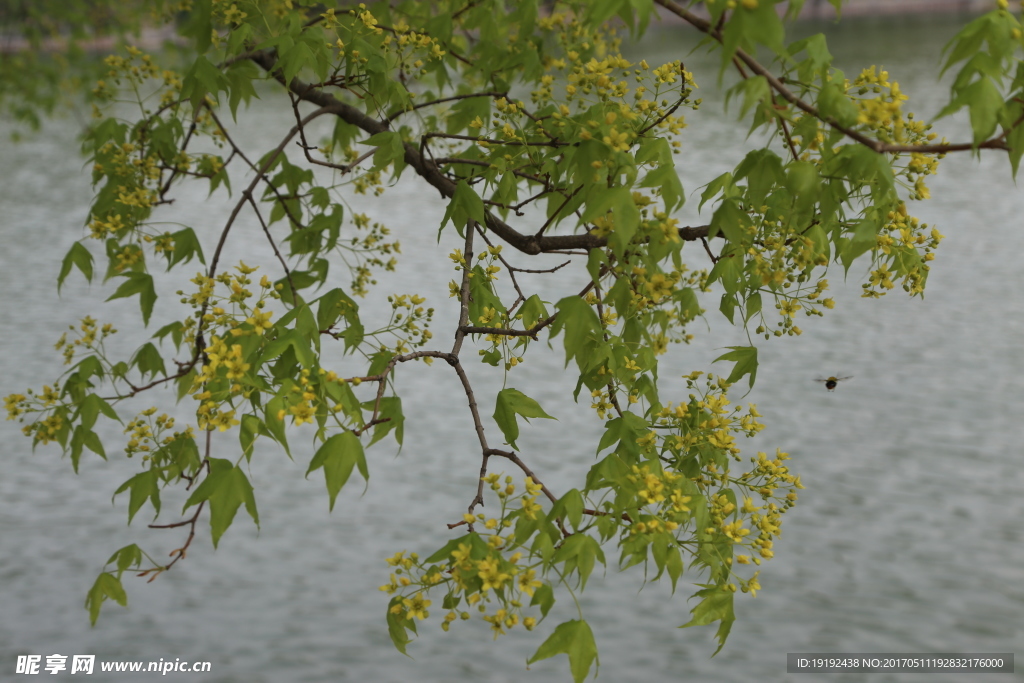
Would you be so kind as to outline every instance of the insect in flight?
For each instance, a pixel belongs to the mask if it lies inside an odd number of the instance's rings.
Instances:
[[[834,391],[839,381],[850,379],[853,376],[839,377],[830,376],[830,377],[822,379],[816,379],[815,381],[823,382],[828,391]]]

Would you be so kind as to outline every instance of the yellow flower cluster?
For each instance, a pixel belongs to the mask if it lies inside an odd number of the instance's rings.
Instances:
[[[115,236],[125,228],[125,224],[121,214],[108,215],[104,218],[95,217],[89,222],[90,233],[90,237],[99,240],[104,240],[111,236]]]
[[[927,263],[935,258],[934,252],[944,237],[938,230],[920,222],[917,218],[909,215],[905,205],[901,203],[897,210],[888,212],[887,221],[877,236],[875,249],[876,267],[871,271],[868,282],[862,285],[864,297],[878,298],[893,288],[897,282],[902,282],[902,288],[912,296],[922,294],[929,267]]]
[[[365,214],[353,214],[352,221],[357,230],[368,230],[368,234],[355,237],[346,244],[338,246],[355,258],[355,263],[349,263],[350,269],[354,276],[350,286],[352,292],[359,296],[366,296],[371,285],[378,284],[373,275],[375,268],[382,268],[387,271],[394,271],[398,261],[393,256],[385,260],[385,256],[402,253],[399,240],[389,241],[385,238],[391,233],[386,226],[379,222],[374,222]]]
[[[601,419],[605,419],[609,417],[615,405],[611,402],[611,396],[607,388],[600,388],[592,391],[592,399],[591,408],[593,408]]]
[[[7,396],[4,399],[5,408],[7,412],[7,420],[13,420],[25,413],[29,404],[27,395],[15,393]]]
[[[33,437],[34,443],[48,444],[59,439],[62,431],[65,427],[65,418],[59,413],[54,413],[49,416],[32,424],[26,425],[21,429],[24,435]]]
[[[833,308],[832,299],[820,300],[824,291],[828,289],[828,281],[815,272],[815,267],[827,265],[828,259],[816,240],[807,235],[808,225],[793,225],[788,216],[774,211],[766,205],[748,210],[752,222],[751,233],[757,237],[746,251],[747,267],[759,278],[763,288],[756,296],[767,294],[776,298],[775,308],[779,313],[776,330],[767,331],[768,322],[764,308],[756,313],[761,323],[755,330],[767,339],[772,336],[799,335],[803,331],[795,324],[796,314],[802,311],[809,316],[822,316],[824,309]]]
[[[660,454],[667,471],[699,464],[701,471],[696,477],[678,480],[670,477],[677,490],[672,494],[667,493],[668,486],[659,482],[651,465],[634,467],[630,480],[643,485],[637,498],[645,502],[659,502],[665,512],[668,502],[693,504],[693,491],[700,491],[703,497],[699,500],[708,507],[708,524],[702,533],[710,538],[726,538],[730,543],[751,547],[756,553],[755,564],[772,556],[772,542],[781,532],[781,513],[796,503],[795,489],[803,488],[798,476],[792,474],[785,463],[789,456],[779,450],[773,460],[762,453],[750,459],[754,467],[736,477],[730,472],[730,460],[738,460],[739,449],[734,445],[733,432],[751,436],[764,429],[755,406],[749,405],[744,415],[740,406],[731,407],[725,393],[728,385],[719,378],[708,376],[702,394],[691,394],[688,404],[668,404],[661,409],[658,419],[661,446],[651,444],[650,455]],[[697,372],[685,377],[690,388],[697,389],[697,381],[704,373]],[[685,524],[692,518],[687,514],[671,517],[662,513],[665,519]],[[758,586],[740,580],[746,591],[756,591]],[[759,494],[766,502],[762,505],[755,505],[753,494]],[[742,555],[736,557],[740,564],[750,563],[750,557]],[[650,523],[644,518],[644,531],[650,531]],[[687,494],[684,500],[675,497]],[[744,493],[737,496],[736,489]]]
[[[499,532],[511,524],[511,515],[532,521],[541,507],[534,502],[541,490],[540,486],[528,478],[521,496],[522,508],[516,512],[506,506],[517,491],[512,478],[491,473],[483,479],[502,501],[502,512],[498,519],[466,513],[464,521],[470,524],[480,523],[492,533],[486,539],[472,531],[451,550],[446,561],[439,563],[426,563],[415,553],[399,552],[385,561],[394,569],[387,583],[379,587],[381,591],[393,596],[388,610],[399,619],[426,619],[431,601],[426,598],[425,592],[436,586],[443,586],[447,594],[446,603],[452,607],[439,625],[447,632],[452,621],[472,619],[469,608],[475,608],[484,622],[489,624],[495,638],[521,623],[529,631],[537,624],[536,618],[522,615],[524,605],[544,583],[537,575],[536,566],[526,563],[523,551],[510,552],[511,537],[502,537]],[[467,609],[456,611],[464,600]],[[492,612],[487,606],[498,603]]]
[[[240,24],[248,15],[247,13],[239,9],[236,3],[232,3],[229,7],[223,10],[222,19],[226,24],[233,25]]]
[[[107,75],[116,81],[124,78],[135,84],[140,84],[148,78],[155,78],[161,75],[161,71],[156,65],[152,57],[133,46],[128,46],[124,49],[128,54],[128,58],[116,55],[110,55],[103,61],[109,68]]]
[[[197,410],[197,422],[200,429],[209,430],[217,429],[222,432],[227,430],[239,424],[239,420],[235,419],[236,410],[232,409],[224,410],[219,410],[216,403],[212,401],[205,401]]]
[[[153,419],[157,409],[153,407],[144,411],[136,418],[127,424],[124,433],[130,436],[124,450],[129,459],[138,452],[144,453],[143,461],[153,460],[159,462],[162,457],[162,448],[180,439],[194,439],[192,428],[188,427],[182,431],[172,431],[175,426],[175,419],[166,414],[162,414]]]
[[[305,367],[300,373],[298,386],[293,387],[292,391],[299,397],[288,409],[282,409],[278,412],[277,419],[282,420],[286,415],[290,414],[296,426],[314,422],[319,404],[319,399],[314,382],[310,379],[311,371]]]
[[[853,82],[851,89],[862,95],[871,92],[879,96],[874,98],[854,100],[860,112],[858,122],[873,128],[892,128],[896,120],[900,118],[900,113],[902,102],[907,100],[907,96],[903,95],[900,91],[898,83],[889,81],[889,73],[884,70],[877,70],[876,65],[864,70]]]

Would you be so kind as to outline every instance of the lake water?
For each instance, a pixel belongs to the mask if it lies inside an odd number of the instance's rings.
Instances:
[[[762,592],[737,598],[737,621],[725,649],[714,659],[713,628],[676,630],[689,619],[685,584],[671,601],[667,585],[641,586],[640,577],[611,570],[592,579],[583,604],[600,646],[601,680],[692,681],[813,680],[785,673],[786,652],[1024,652],[1024,555],[1023,518],[1024,316],[1024,195],[1010,178],[1005,157],[949,157],[916,214],[945,233],[923,302],[892,293],[879,302],[859,299],[860,265],[844,287],[840,268],[831,277],[837,308],[823,319],[805,320],[803,337],[763,343],[757,387],[745,400],[757,403],[769,428],[747,450],[783,448],[806,485],[761,576]],[[493,644],[488,629],[458,622],[448,635],[438,629],[439,605],[405,658],[392,649],[384,626],[386,557],[399,550],[430,551],[451,536],[444,523],[457,520],[472,496],[479,456],[461,388],[444,365],[401,367],[398,379],[408,416],[404,451],[378,446],[370,451],[371,483],[350,482],[330,515],[321,474],[304,479],[310,449],[296,446],[294,462],[272,449],[258,449],[251,468],[262,522],[259,532],[243,512],[215,552],[203,527],[186,560],[152,584],[125,576],[131,607],[108,606],[93,629],[81,603],[103,561],[116,549],[134,541],[157,556],[179,545],[185,534],[147,531],[147,507],[128,528],[123,495],[111,505],[111,493],[138,465],[114,455],[108,463],[87,453],[78,476],[47,447],[33,454],[13,423],[3,428],[0,455],[0,678],[8,680],[19,654],[95,654],[99,660],[210,660],[213,673],[166,678],[223,682],[472,680],[489,682],[570,680],[564,656],[526,667],[525,661],[557,622],[574,615],[562,604],[534,634],[512,633]],[[69,323],[86,314],[117,324],[127,349],[144,338],[130,331],[136,301],[98,304],[107,288],[86,288],[75,273],[57,300],[52,286],[64,252],[79,235],[91,192],[74,139],[77,122],[72,117],[19,145],[1,144],[0,371],[3,395],[54,379],[62,366],[51,345]],[[519,440],[525,457],[556,492],[576,484],[592,463],[597,426],[588,407],[563,404],[575,382],[562,369],[560,342],[553,353],[530,355],[509,381],[540,401],[559,421],[534,421]],[[831,27],[831,46],[849,75],[870,64],[884,64],[912,97],[912,110],[935,113],[945,88],[935,83],[933,66],[956,24],[919,18]],[[451,230],[437,246],[435,227],[445,208],[435,193],[404,183],[387,191],[383,221],[400,234],[405,254],[426,254],[419,267],[381,285],[381,294],[420,291],[439,309],[434,329],[441,349],[457,313],[443,256],[457,245]],[[688,194],[739,160],[745,142],[708,93],[708,104],[692,118],[679,168]],[[702,368],[740,336],[710,314],[711,332],[661,358],[663,378]],[[197,195],[179,200],[178,219],[209,236],[226,215],[226,202]],[[655,61],[683,57],[709,89],[715,77],[670,29],[649,38]],[[230,260],[272,263],[253,224],[236,227]],[[289,112],[254,111],[246,139],[267,147]],[[961,681],[964,675],[847,674],[813,681]],[[488,376],[489,366],[468,366],[485,415],[502,378]],[[855,376],[830,394],[812,379],[836,372]],[[214,455],[235,458],[235,436],[219,435]],[[173,304],[162,299],[154,316],[154,329],[178,313]],[[579,285],[568,276],[552,285],[551,300]],[[167,494],[162,521],[173,521],[179,498]],[[693,197],[682,212],[683,223],[700,220]],[[1024,680],[1020,673],[984,677],[986,681]],[[688,246],[694,265],[705,267],[700,249]]]

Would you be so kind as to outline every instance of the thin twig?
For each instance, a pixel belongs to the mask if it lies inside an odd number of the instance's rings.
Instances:
[[[283,268],[291,291],[293,300],[297,297],[298,293],[293,281],[291,272],[286,261],[281,254],[274,239],[271,234],[268,226],[264,220],[260,211],[259,207],[250,194],[249,199],[252,206],[262,228],[275,254]]]

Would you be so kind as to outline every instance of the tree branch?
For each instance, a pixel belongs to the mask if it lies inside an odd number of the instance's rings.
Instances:
[[[358,109],[339,100],[334,96],[296,78],[287,83],[277,66],[277,59],[268,51],[259,51],[250,54],[250,59],[273,76],[299,98],[320,107],[314,115],[330,113],[372,135],[390,130],[388,124],[366,114]],[[589,250],[605,247],[608,239],[590,233],[571,235],[526,235],[516,230],[490,212],[485,212],[486,227],[515,249],[530,255],[576,249]],[[419,175],[445,198],[452,198],[457,184],[442,173],[435,162],[426,159],[417,147],[410,142],[404,142],[404,160]],[[679,232],[681,239],[693,241],[707,235],[707,226],[681,228]]]
[[[831,126],[848,137],[868,147],[877,153],[912,153],[933,154],[980,149],[1010,149],[1004,139],[1009,130],[998,136],[977,144],[971,143],[947,143],[924,145],[908,145],[888,143],[870,137],[852,128],[843,125],[830,117],[823,116],[817,108],[799,97],[791,91],[765,67],[743,50],[736,48],[735,57],[742,61],[754,73],[764,77],[771,87],[783,98],[799,109]],[[721,27],[713,27],[710,22],[682,7],[672,0],[655,0],[658,4],[716,40],[722,42]]]

